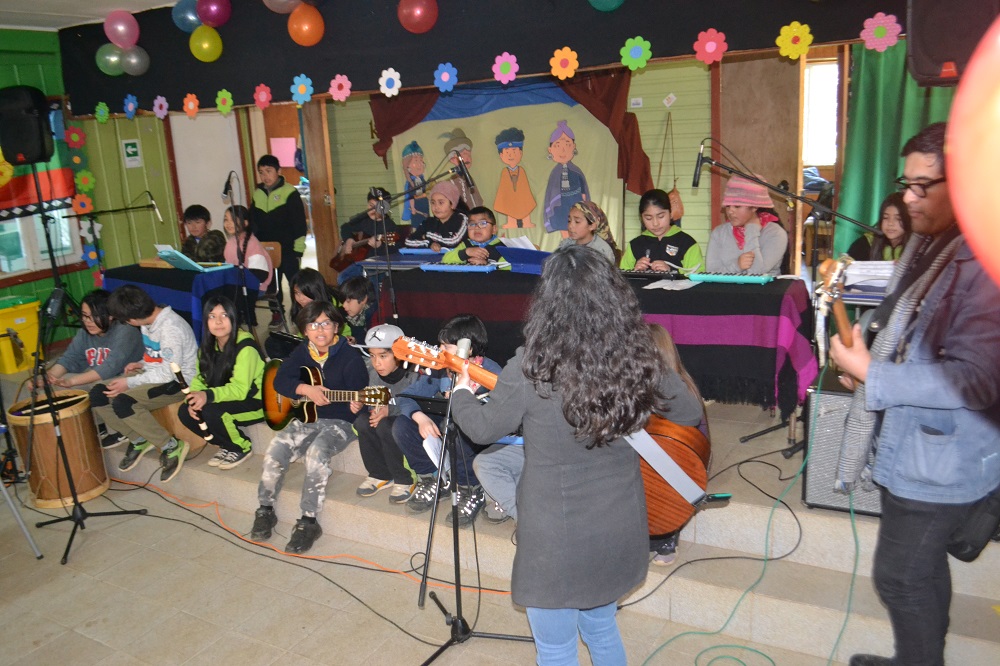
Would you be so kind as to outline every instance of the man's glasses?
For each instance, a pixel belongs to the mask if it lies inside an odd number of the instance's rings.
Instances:
[[[467,226],[470,228],[484,228],[492,225],[492,223],[486,220],[482,220],[477,222],[468,222]]]
[[[334,322],[328,319],[323,321],[313,322],[307,323],[307,329],[313,331],[324,329],[328,329],[332,327]]]
[[[919,198],[925,198],[930,187],[946,182],[946,177],[942,177],[922,182],[910,182],[901,177],[894,181],[898,192],[904,194],[909,189]]]

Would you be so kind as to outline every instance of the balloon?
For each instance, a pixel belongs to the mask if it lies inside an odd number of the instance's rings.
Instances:
[[[143,74],[148,70],[150,63],[150,59],[148,53],[140,46],[136,45],[130,49],[124,51],[122,58],[122,67],[125,73],[134,76],[139,76]]]
[[[205,25],[201,25],[193,31],[189,40],[189,47],[193,55],[199,60],[203,62],[213,62],[219,58],[222,52],[223,47],[221,38],[215,28]]]
[[[304,2],[315,7],[318,7],[322,5],[325,1],[326,0],[301,0]]]
[[[401,0],[397,9],[397,16],[402,26],[411,33],[420,34],[427,32],[435,25],[438,15],[438,8],[436,0]]]
[[[109,13],[104,23],[104,31],[109,40],[115,45],[123,49],[129,49],[137,43],[140,31],[138,23],[133,15],[123,10],[117,10]]]
[[[281,14],[289,14],[302,3],[302,0],[263,0],[266,7],[272,11]]]
[[[222,26],[230,19],[232,11],[230,0],[197,0],[196,8],[198,17],[204,25],[215,28]]]
[[[316,44],[322,39],[325,29],[325,24],[321,14],[315,7],[303,3],[294,9],[288,18],[288,31],[293,41],[300,45],[308,47]]]
[[[114,44],[108,43],[101,46],[96,52],[95,61],[99,69],[105,74],[109,76],[120,76],[123,72],[123,50]]]
[[[591,6],[600,11],[607,12],[613,11],[621,6],[624,2],[624,0],[589,0]]]
[[[995,173],[996,156],[1000,150],[1000,125],[996,120],[996,110],[1000,104],[1000,18],[992,25],[976,48],[960,80],[949,118],[946,142],[946,174],[952,204],[960,227],[971,248],[993,281],[1000,285],[1000,224],[996,214],[998,201]]]
[[[176,26],[184,32],[190,33],[202,23],[197,14],[197,0],[179,0],[172,10],[172,17]]]

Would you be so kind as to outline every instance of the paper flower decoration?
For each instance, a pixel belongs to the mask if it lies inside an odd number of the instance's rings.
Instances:
[[[93,208],[93,203],[91,198],[85,194],[79,193],[72,198],[72,205],[74,212],[80,215],[86,214],[92,212]]]
[[[77,192],[90,192],[94,189],[95,181],[93,174],[88,170],[81,170],[75,174],[75,181]]]
[[[728,45],[725,39],[725,33],[719,32],[714,29],[709,29],[699,33],[697,41],[693,45],[696,54],[696,58],[707,65],[721,61],[723,55],[728,49]]]
[[[124,99],[123,108],[126,118],[130,120],[134,118],[138,109],[138,104],[136,96],[132,94],[128,94]]]
[[[258,107],[258,108],[262,110],[266,108],[270,105],[272,97],[271,90],[266,84],[260,83],[262,84],[257,85],[253,96],[254,102]]]
[[[801,24],[794,20],[793,22],[781,28],[780,33],[775,42],[779,49],[780,55],[796,60],[807,53],[812,42],[813,38],[808,24]]]
[[[168,115],[169,105],[165,97],[161,95],[154,98],[153,109],[154,113],[157,118],[163,120]]]
[[[517,57],[505,51],[500,55],[496,56],[492,69],[495,79],[505,85],[514,80],[519,69]]]
[[[632,71],[639,69],[644,68],[651,57],[651,43],[639,36],[627,39],[624,46],[620,49],[621,61],[623,65],[628,67]]]
[[[217,110],[224,115],[228,115],[233,109],[233,101],[231,93],[227,89],[222,89],[217,92],[217,96],[215,100],[216,104]]]
[[[863,29],[860,34],[866,48],[882,52],[897,43],[901,28],[895,16],[891,14],[887,15],[879,11],[872,17],[865,20]]]
[[[82,150],[76,149],[71,149],[69,152],[69,163],[74,172],[78,172],[81,170],[86,169],[88,163],[86,155]]]
[[[97,289],[102,289],[104,286],[104,276],[101,270],[95,270],[92,275],[93,277],[94,287]]]
[[[93,268],[99,265],[100,261],[104,256],[104,250],[98,250],[93,244],[85,244],[83,247],[83,254],[81,255],[81,259],[86,262],[88,267]]]
[[[573,77],[579,66],[578,58],[578,54],[569,47],[564,47],[555,51],[552,58],[549,61],[552,75],[561,80]]]
[[[382,71],[379,81],[380,90],[386,97],[392,97],[397,95],[401,87],[401,80],[400,75],[394,68],[389,68]]]
[[[292,99],[300,106],[306,103],[310,100],[314,90],[311,79],[303,73],[294,77],[292,86],[289,87],[292,94]]]
[[[194,119],[199,111],[199,101],[196,95],[192,93],[190,93],[185,96],[183,103],[183,109],[190,119]]]
[[[100,232],[103,227],[103,225],[94,221],[92,224],[81,224],[80,236],[89,243],[94,243],[95,238],[100,238]]]
[[[65,141],[70,147],[75,149],[82,148],[86,142],[86,135],[82,129],[82,128],[71,126],[65,130]]]
[[[330,82],[329,92],[333,100],[343,102],[351,95],[351,82],[347,76],[338,73]]]
[[[0,188],[4,187],[8,183],[12,180],[14,171],[14,166],[1,157],[0,156]]]
[[[439,64],[434,74],[434,83],[440,92],[451,92],[458,80],[458,70],[449,62]]]
[[[95,108],[94,114],[97,121],[102,124],[107,123],[110,115],[109,106],[104,102],[99,102]]]

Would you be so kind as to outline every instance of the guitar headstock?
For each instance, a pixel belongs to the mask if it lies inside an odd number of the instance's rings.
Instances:
[[[368,406],[378,406],[387,405],[391,399],[391,394],[389,388],[384,386],[369,386],[359,392],[361,398],[360,402]]]
[[[830,304],[841,297],[847,268],[854,261],[849,255],[843,254],[838,261],[830,258],[823,261],[819,268],[819,273],[823,280],[821,284],[817,286],[816,292],[820,299],[820,305],[823,310],[823,314],[827,314],[827,309]]]
[[[404,368],[411,364],[426,369],[426,374],[430,375],[432,371],[446,369],[459,370],[458,365],[453,361],[454,357],[439,347],[410,337],[402,336],[393,343],[392,350],[395,357],[403,362]]]

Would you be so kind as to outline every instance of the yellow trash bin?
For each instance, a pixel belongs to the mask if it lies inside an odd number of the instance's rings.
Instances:
[[[32,297],[16,296],[0,297],[0,374],[12,374],[32,366],[32,354],[36,349],[39,331],[38,324],[39,301]],[[23,350],[17,348],[10,334],[12,331],[23,344]]]

